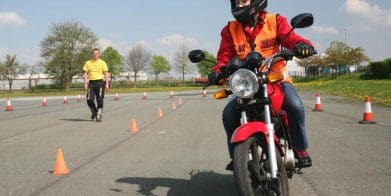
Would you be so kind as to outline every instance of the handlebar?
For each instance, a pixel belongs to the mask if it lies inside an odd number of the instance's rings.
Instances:
[[[296,56],[295,52],[291,50],[285,49],[286,50],[281,50],[280,52],[273,55],[268,63],[270,63],[266,66],[269,68],[273,65],[270,64],[273,62],[274,58],[283,58],[285,61],[292,60],[293,57]],[[222,72],[220,76],[222,78],[218,79],[220,80],[230,76],[229,75],[233,73],[233,71],[231,70],[229,70],[228,65],[221,68],[225,68]],[[213,84],[208,81],[209,82],[202,87],[203,89],[204,90]],[[245,61],[239,61],[240,66],[237,68],[239,68],[246,65],[247,64],[243,62]],[[314,50],[313,50],[311,55],[308,56],[316,55],[318,51]]]
[[[296,56],[295,52],[290,50],[283,50],[273,56],[273,58],[278,57],[284,58],[284,60],[290,60],[295,56]],[[311,55],[308,56],[316,55],[317,53],[317,51],[316,50],[312,50],[312,51]]]

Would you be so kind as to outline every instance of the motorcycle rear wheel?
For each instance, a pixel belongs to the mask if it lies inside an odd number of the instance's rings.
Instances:
[[[258,196],[269,195],[270,190],[267,184],[258,183],[260,181],[256,179],[255,175],[250,172],[251,168],[250,168],[253,163],[254,159],[249,156],[259,158],[258,162],[260,167],[261,167],[259,173],[262,178],[266,178],[265,172],[268,173],[270,172],[270,167],[267,155],[268,150],[268,146],[263,136],[252,136],[245,141],[236,145],[234,151],[234,157],[233,161],[234,167],[234,174],[236,185],[239,195],[244,196]],[[287,173],[284,166],[282,165],[283,163],[280,152],[277,149],[276,154],[277,160],[281,194],[279,195],[285,196],[289,196],[289,187],[288,182]],[[257,151],[255,155],[253,151]],[[261,154],[258,153],[262,150]]]

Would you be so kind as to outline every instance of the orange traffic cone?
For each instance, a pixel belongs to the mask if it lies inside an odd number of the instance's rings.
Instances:
[[[314,107],[313,111],[323,111],[321,104],[320,95],[318,91],[316,94],[316,100],[315,109]]]
[[[203,90],[203,97],[207,97],[207,93],[206,90]]]
[[[179,99],[179,105],[183,104],[182,103],[182,99]]]
[[[52,174],[55,175],[61,175],[69,173],[69,171],[67,167],[63,156],[62,150],[60,147],[57,151],[56,161],[55,162],[54,169]]]
[[[137,123],[135,119],[136,118],[132,118],[131,124],[130,127],[130,132],[135,133],[139,130],[138,129]]]
[[[176,105],[174,101],[172,104],[172,110],[176,110]]]
[[[157,112],[157,116],[160,118],[163,117],[163,113],[160,107],[159,107]]]
[[[120,99],[118,93],[116,93],[114,97],[114,100],[119,100]]]
[[[77,102],[81,102],[81,95],[79,94],[78,93]]]
[[[13,111],[13,109],[10,98],[8,96],[7,100],[6,111]]]
[[[67,96],[64,96],[64,98],[63,103],[66,104],[68,103]]]
[[[143,94],[143,99],[147,99],[147,95],[145,91]]]
[[[173,98],[174,98],[174,94],[173,91],[170,91],[170,96],[168,97]]]
[[[43,100],[41,106],[48,106],[48,104],[46,98],[47,97],[43,97]]]
[[[373,119],[372,111],[371,107],[370,98],[371,97],[367,96],[365,98],[365,111],[363,115],[363,120],[359,121],[360,124],[376,124],[375,120],[374,122]]]

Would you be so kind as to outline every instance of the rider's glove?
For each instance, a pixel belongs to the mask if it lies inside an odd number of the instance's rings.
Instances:
[[[220,73],[216,72],[211,72],[208,76],[208,83],[212,85],[214,85],[218,84],[220,79],[221,79]]]
[[[295,45],[295,56],[299,58],[306,58],[312,55],[313,51],[313,48],[309,45],[304,43],[300,43]]]

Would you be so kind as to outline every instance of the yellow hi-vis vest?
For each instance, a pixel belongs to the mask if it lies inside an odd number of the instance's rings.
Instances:
[[[256,37],[254,43],[256,46],[254,50],[262,54],[261,55],[265,58],[271,57],[274,54],[280,52],[280,46],[277,35],[277,14],[266,14],[264,19],[264,23],[262,28]],[[229,29],[231,37],[232,37],[237,57],[242,60],[246,58],[247,54],[251,52],[251,48],[244,31],[242,24],[237,21],[230,21],[229,24]],[[288,82],[292,82],[292,80],[287,73],[286,69],[286,65],[284,61],[279,61],[277,65],[273,66],[273,70],[277,70],[281,71],[284,75],[284,81]]]

